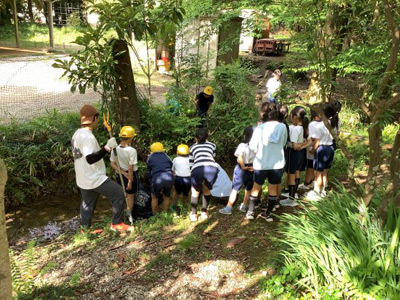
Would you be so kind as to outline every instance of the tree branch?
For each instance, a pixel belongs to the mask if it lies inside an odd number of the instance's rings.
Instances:
[[[392,39],[391,51],[390,56],[387,67],[385,71],[385,74],[380,85],[378,90],[377,99],[379,99],[384,91],[392,75],[392,71],[393,71],[396,65],[398,56],[400,39],[400,30],[398,26],[397,26],[393,17],[392,9],[389,3],[389,0],[383,0],[385,14],[388,22],[388,26],[391,33]]]
[[[387,101],[385,103],[385,109],[388,109],[397,104],[400,103],[400,93],[396,95]]]

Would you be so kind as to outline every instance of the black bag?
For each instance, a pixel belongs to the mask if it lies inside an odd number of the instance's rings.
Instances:
[[[141,184],[139,186],[139,190],[135,195],[134,206],[133,210],[132,215],[134,219],[145,219],[149,218],[154,215],[152,214],[151,201],[151,193],[149,188]]]

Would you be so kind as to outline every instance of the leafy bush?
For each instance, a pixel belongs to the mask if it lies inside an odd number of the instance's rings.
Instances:
[[[400,249],[399,245],[400,217],[398,209],[390,208],[388,221],[383,227],[377,219],[374,211],[360,215],[356,198],[343,189],[321,202],[313,203],[314,208],[303,207],[304,211],[296,215],[285,214],[281,218],[284,224],[281,228],[282,239],[285,249],[283,253],[286,268],[280,276],[289,276],[286,274],[294,274],[280,290],[284,295],[293,285],[300,291],[308,292],[312,291],[313,298],[326,299],[341,299],[347,297],[354,299],[396,299],[400,292]],[[276,276],[269,280],[277,280]],[[276,293],[276,288],[270,291]],[[333,298],[326,297],[327,293]],[[265,287],[269,292],[269,287]]]
[[[9,178],[6,186],[5,195],[6,206],[27,203],[33,198],[47,193],[51,193],[56,191],[63,193],[67,189],[72,189],[75,181],[74,178],[73,163],[70,145],[70,140],[74,132],[79,126],[79,116],[76,114],[68,114],[62,115],[54,111],[48,116],[37,118],[25,124],[13,124],[0,126],[0,135],[2,142],[0,145],[0,157],[2,157],[7,165]]]

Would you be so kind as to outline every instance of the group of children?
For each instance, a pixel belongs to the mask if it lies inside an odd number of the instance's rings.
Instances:
[[[260,121],[257,127],[247,127],[244,131],[242,143],[240,143],[235,153],[238,162],[233,175],[232,191],[227,206],[218,211],[223,214],[231,214],[234,203],[241,188],[245,187],[244,202],[239,206],[239,210],[246,213],[246,219],[255,219],[254,211],[259,201],[263,185],[268,179],[268,202],[259,216],[267,221],[274,221],[271,215],[277,206],[278,199],[283,197],[279,203],[284,206],[297,206],[297,191],[299,187],[310,191],[305,197],[311,200],[318,200],[326,196],[326,189],[328,177],[328,172],[332,164],[335,148],[335,141],[319,115],[315,111],[311,111],[311,123],[307,117],[306,109],[301,106],[294,107],[290,112],[290,126],[286,120],[289,115],[287,106],[269,102],[261,104],[260,111]],[[323,110],[333,130],[338,130],[338,114],[340,110],[340,103],[326,103]],[[300,173],[306,170],[305,182],[300,186]],[[282,192],[282,177],[286,172],[286,187]],[[311,186],[314,180],[314,187]]]
[[[334,139],[319,115],[315,111],[311,111],[311,123],[308,119],[306,109],[301,106],[296,106],[289,112],[287,106],[266,101],[260,108],[260,121],[257,127],[249,126],[245,128],[242,140],[234,154],[237,158],[237,164],[233,173],[232,188],[228,203],[224,208],[219,210],[220,213],[229,215],[242,187],[244,187],[244,199],[238,209],[246,214],[246,218],[250,220],[255,218],[255,209],[259,204],[264,183],[268,180],[268,203],[262,206],[262,213],[258,216],[268,221],[274,221],[271,215],[279,203],[284,206],[297,206],[297,190],[301,188],[311,190],[306,196],[308,199],[315,200],[325,197],[328,173],[333,160],[335,147]],[[187,198],[191,194],[190,200],[191,204],[190,220],[195,223],[199,217],[207,220],[211,191],[219,173],[218,165],[215,160],[216,145],[208,141],[208,133],[206,128],[198,128],[195,135],[195,143],[190,148],[183,144],[177,145],[177,156],[172,161],[165,151],[163,144],[156,142],[150,146],[151,153],[147,160],[147,175],[150,183],[152,197],[151,204],[153,215],[162,210],[168,210],[173,186],[175,190],[171,210],[177,211],[178,198],[182,195]],[[130,145],[135,134],[134,128],[125,125],[120,131],[121,143],[117,148],[118,157],[128,196],[128,204],[131,211],[134,205],[133,195],[138,191],[139,179],[137,172],[137,154],[135,149]],[[324,113],[333,129],[338,131],[338,116],[340,106],[327,103],[324,107]],[[118,172],[114,154],[111,155],[111,166]],[[300,185],[300,176],[302,171],[306,171],[304,184]],[[199,198],[203,199],[200,216],[197,212]],[[282,190],[282,178],[286,173],[286,187]],[[290,125],[286,122],[290,115]],[[117,175],[117,182],[121,183]]]
[[[197,212],[198,201],[202,194],[202,207],[200,217],[205,220],[208,217],[207,210],[211,197],[211,190],[217,178],[219,170],[214,158],[215,157],[216,145],[207,141],[208,133],[207,128],[200,128],[196,130],[195,139],[196,143],[189,148],[186,144],[181,144],[177,146],[177,155],[172,161],[165,151],[163,144],[159,142],[153,143],[150,148],[151,153],[147,160],[147,178],[151,188],[151,206],[153,215],[162,210],[168,210],[173,187],[175,190],[171,208],[173,211],[178,212],[178,208],[177,203],[180,196],[188,197],[191,191],[191,204],[192,208],[190,216],[191,221],[197,221],[198,217]],[[112,168],[118,173],[120,170],[124,181],[124,186],[126,190],[129,210],[132,211],[134,206],[134,194],[139,190],[139,177],[137,173],[137,152],[131,145],[133,139],[135,135],[135,130],[130,126],[124,126],[120,132],[121,143],[116,149],[120,168],[116,164],[116,157],[113,153],[110,158]],[[120,177],[117,173],[117,182],[121,185]]]

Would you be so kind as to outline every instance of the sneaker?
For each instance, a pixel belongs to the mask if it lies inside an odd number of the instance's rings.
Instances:
[[[124,232],[125,231],[133,231],[134,229],[134,227],[126,224],[122,222],[118,224],[111,224],[110,227],[111,230],[114,231]]]
[[[193,222],[197,222],[198,220],[197,214],[190,213],[190,217],[189,215],[190,219],[190,221]]]
[[[232,213],[232,208],[224,207],[224,208],[219,210],[219,213],[226,215],[231,215]]]
[[[253,220],[254,218],[254,212],[247,212],[246,217],[247,220]]]
[[[200,217],[201,220],[207,220],[208,218],[208,213],[204,211],[202,211]]]
[[[316,190],[311,190],[313,191],[308,192],[306,196],[306,198],[313,201],[317,201],[322,199],[322,198],[321,194],[315,191]]]
[[[247,209],[246,204],[245,206],[243,202],[241,205],[240,203],[239,209],[240,211],[246,213]]]
[[[289,196],[289,192],[287,191],[288,192],[283,192],[281,193],[281,197],[286,198],[290,197]]]
[[[280,207],[279,203],[278,205],[277,203],[274,208],[277,209]]]
[[[259,218],[261,218],[268,222],[273,222],[273,219],[270,213],[264,212],[262,212],[259,216]]]
[[[277,210],[277,206],[279,205],[276,205],[272,210],[272,212],[275,212]]]
[[[289,199],[284,199],[279,201],[280,205],[284,206],[288,206],[293,207],[298,205],[298,203],[294,200],[287,198]]]
[[[323,192],[322,190],[320,194],[322,198],[325,198],[327,195],[327,193],[324,189]]]
[[[303,183],[299,185],[298,188],[299,190],[303,190],[307,191],[313,188],[312,185],[313,184],[307,185],[306,185]]]

